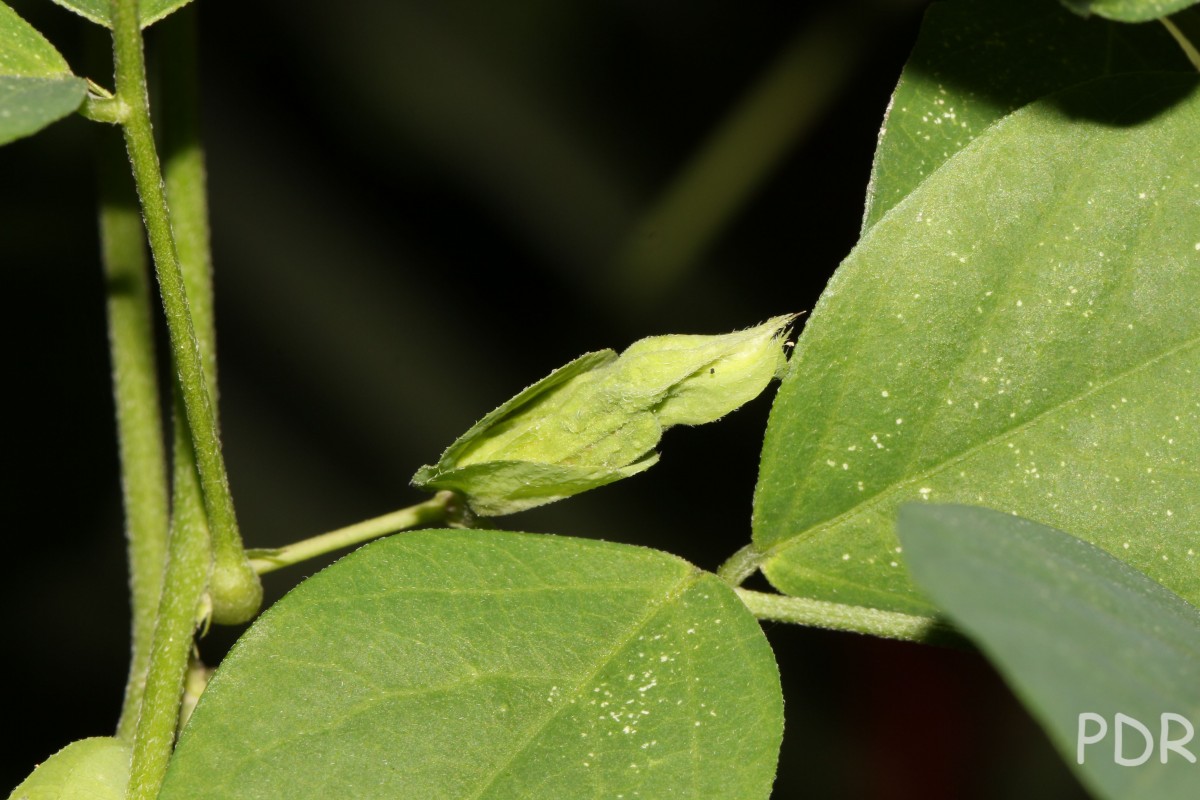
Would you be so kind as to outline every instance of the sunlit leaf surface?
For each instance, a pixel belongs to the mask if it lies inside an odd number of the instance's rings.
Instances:
[[[724,582],[673,557],[641,548],[565,538],[481,531],[408,533],[365,547],[305,583],[264,614],[221,665],[181,738],[162,796],[166,800],[210,798],[489,798],[767,798],[781,737],[782,711],[777,669],[760,627]]]
[[[32,134],[75,111],[82,102],[86,93],[86,83],[71,74],[69,66],[60,54],[42,35],[4,4],[0,2],[0,145]]]
[[[996,121],[1020,107],[1050,93],[1095,78],[1133,72],[1172,71],[1195,72],[1182,50],[1161,25],[1128,25],[1095,18],[1085,20],[1048,0],[946,0],[932,4],[927,12],[917,42],[901,76],[881,130],[868,193],[864,227],[869,227],[946,161]]]
[[[111,737],[94,737],[73,742],[46,760],[10,794],[9,800],[124,800],[129,777],[130,750],[127,744]]]
[[[755,506],[754,538],[771,583],[787,593],[920,614],[931,610],[908,576],[893,529],[896,506],[912,500],[977,504],[1014,512],[1077,534],[1139,568],[1192,602],[1200,597],[1200,365],[1200,224],[1195,211],[1200,188],[1200,103],[1193,78],[1107,78],[1013,113],[945,164],[871,229],[833,277],[796,347],[769,421]],[[1066,117],[1062,108],[1086,109],[1088,117]]]

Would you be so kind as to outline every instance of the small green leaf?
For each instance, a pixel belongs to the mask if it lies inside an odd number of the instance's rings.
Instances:
[[[1016,111],[957,154],[870,229],[832,279],[801,336],[769,418],[755,502],[754,541],[770,582],[787,594],[921,615],[933,611],[904,570],[894,531],[895,508],[914,499],[987,505],[1068,529],[1140,569],[1190,601],[1200,602],[1200,400],[1200,231],[1195,210],[1200,169],[1200,99],[1194,78],[1162,75],[1105,78]],[[1145,110],[1177,101],[1148,121],[1129,124]],[[1087,109],[1087,116],[1066,117],[1063,106]]]
[[[110,737],[96,737],[73,742],[46,760],[10,794],[9,800],[121,800],[125,799],[130,767],[130,749],[125,743]]]
[[[877,147],[868,191],[864,230],[872,225],[941,165],[996,121],[1029,102],[1088,80],[1115,74],[1164,70],[1194,72],[1194,68],[1163,26],[1128,26],[1099,19],[1083,20],[1050,0],[949,0],[933,4],[928,10],[917,41],[890,102]]]
[[[658,461],[654,449],[665,429],[674,425],[697,425],[714,421],[756,397],[786,364],[779,336],[792,317],[782,316],[749,330],[718,336],[673,335],[647,338],[634,343],[619,357],[611,350],[588,354],[553,372],[486,416],[449,447],[436,466],[423,466],[412,479],[415,486],[432,490],[450,489],[463,493],[474,511],[487,517],[512,513],[573,495],[643,471]]]
[[[79,108],[86,94],[86,82],[70,75],[53,78],[36,78],[0,76],[0,145],[31,135],[54,122],[69,115]]]
[[[0,1],[0,76],[53,77],[71,73],[68,64],[58,51],[36,30],[5,4]]]
[[[53,0],[57,4],[74,12],[95,23],[112,28],[110,0]],[[139,4],[139,20],[143,29],[160,20],[185,5],[192,0],[142,0]]]
[[[86,96],[86,82],[72,75],[66,61],[45,38],[4,3],[0,3],[0,145],[28,136],[77,110]]]
[[[1065,6],[1078,14],[1085,16],[1092,14],[1109,19],[1124,22],[1146,22],[1170,15],[1195,4],[1198,0],[1060,0]]]
[[[1165,714],[1169,738],[1182,739],[1187,726],[1200,722],[1200,611],[1149,578],[1081,540],[1056,530],[1006,514],[972,507],[910,505],[899,510],[898,531],[913,577],[951,619],[977,641],[1044,726],[1063,755],[1085,783],[1102,797],[1189,800],[1197,795],[1197,765],[1161,742]],[[1142,723],[1155,741],[1144,764],[1121,765],[1114,756],[1118,712]],[[1079,764],[1081,713],[1102,716],[1108,735],[1092,745],[1083,737],[1083,764]],[[1146,746],[1144,735],[1131,726],[1127,727],[1121,756],[1137,762]],[[1100,723],[1092,717],[1084,721],[1086,737],[1099,736]],[[1184,747],[1195,756],[1198,742],[1194,739]]]
[[[777,668],[758,623],[723,581],[667,554],[636,547],[550,536],[470,530],[409,532],[367,546],[303,583],[256,621],[218,669],[184,731],[166,777],[160,800],[322,800],[333,797],[366,800],[511,800],[617,797],[765,800],[770,793],[782,730],[782,701]]]

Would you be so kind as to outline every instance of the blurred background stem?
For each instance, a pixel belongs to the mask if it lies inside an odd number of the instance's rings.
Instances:
[[[131,608],[131,663],[117,735],[124,740],[131,740],[142,700],[166,558],[169,505],[159,388],[157,378],[149,273],[145,250],[145,235],[126,162],[115,138],[106,135],[98,148],[100,195],[100,237],[108,300],[108,322],[126,530]]]
[[[652,302],[687,280],[688,271],[723,232],[753,194],[826,111],[852,73],[866,42],[849,18],[851,11],[840,7],[801,27],[749,90],[725,116],[643,216],[616,258],[612,287],[623,296],[641,303]]]

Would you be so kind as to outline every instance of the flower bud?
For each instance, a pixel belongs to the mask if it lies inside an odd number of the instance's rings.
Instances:
[[[473,511],[486,517],[508,514],[567,497],[643,471],[657,462],[656,446],[664,430],[672,425],[696,425],[714,421],[756,397],[786,365],[781,338],[792,316],[782,316],[747,330],[719,336],[673,335],[646,338],[634,343],[620,356],[610,350],[586,354],[545,377],[487,415],[450,446],[436,466],[423,466],[413,478],[413,485],[430,490],[454,490],[464,495]]]

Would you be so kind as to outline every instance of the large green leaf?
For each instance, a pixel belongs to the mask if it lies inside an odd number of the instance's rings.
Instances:
[[[108,27],[112,27],[110,4],[110,0],[54,0],[54,2],[98,24]],[[139,17],[142,29],[162,19],[188,3],[192,0],[141,0],[139,7]]]
[[[39,765],[9,796],[9,800],[124,800],[130,765],[130,748],[123,742],[111,737],[96,737],[73,742]]]
[[[782,704],[777,668],[758,624],[724,582],[669,555],[635,547],[547,536],[481,531],[429,531],[403,534],[366,547],[305,582],[260,618],[220,666],[184,731],[168,773],[161,800],[336,797],[435,800],[446,798],[767,798],[781,738]]]
[[[54,78],[35,78],[0,76],[0,145],[31,135],[55,121],[71,114],[80,106],[86,93],[86,84],[83,80],[70,76]]]
[[[1188,727],[1200,722],[1200,611],[1143,575],[1096,548],[1062,532],[998,512],[967,506],[911,506],[899,510],[898,530],[910,568],[917,581],[959,627],[976,640],[1043,724],[1069,764],[1099,796],[1132,800],[1190,800],[1197,796],[1197,766],[1180,752],[1161,746],[1164,716],[1169,739],[1184,740]],[[1153,749],[1145,754],[1146,736],[1126,720],[1120,756],[1141,764],[1120,765],[1114,756],[1119,712],[1145,726],[1153,741]],[[1194,739],[1183,747],[1194,756],[1199,749]]]
[[[1128,26],[1099,19],[1082,20],[1051,0],[948,0],[929,7],[916,44],[895,91],[881,131],[868,192],[864,228],[869,227],[941,165],[993,123],[1018,108],[1048,94],[1091,79],[1128,72],[1163,70],[1195,72],[1184,54],[1161,25]]]
[[[755,503],[754,540],[772,584],[790,594],[919,614],[931,611],[904,571],[892,524],[898,504],[921,499],[987,505],[1070,530],[1134,565],[1193,602],[1200,594],[1200,349],[1200,99],[1193,78],[1106,78],[1011,114],[945,164],[870,230],[833,277],[801,337],[770,416]],[[1121,124],[1166,97],[1177,102],[1148,122]],[[1089,119],[1066,116],[1062,108],[1087,109]],[[1110,123],[1094,121],[1105,108],[1114,110]]]
[[[32,134],[53,122],[74,112],[83,101],[86,91],[86,82],[73,76],[65,60],[45,38],[4,3],[0,3],[0,145]]]
[[[71,73],[68,64],[58,51],[36,30],[5,4],[0,1],[0,76],[50,77]]]
[[[1080,14],[1086,15],[1093,14],[1110,19],[1125,22],[1145,22],[1170,15],[1195,4],[1198,0],[1061,0],[1063,4]]]

